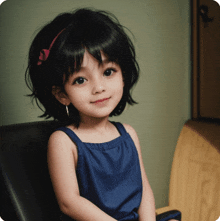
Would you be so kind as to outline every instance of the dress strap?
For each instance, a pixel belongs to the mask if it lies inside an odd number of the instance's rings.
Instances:
[[[119,122],[112,122],[116,127],[121,135],[123,135],[127,134],[127,132],[124,127],[123,124],[122,124]]]
[[[76,134],[70,129],[66,127],[60,127],[55,130],[57,131],[58,130],[62,131],[68,135],[71,139],[71,140],[77,144],[77,145],[81,143],[82,143],[82,142]]]

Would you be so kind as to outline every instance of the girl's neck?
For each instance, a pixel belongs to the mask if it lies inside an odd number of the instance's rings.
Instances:
[[[110,122],[109,121],[108,117],[104,117],[106,118],[93,118],[95,119],[89,118],[87,119],[83,118],[78,128],[72,128],[72,126],[70,126],[70,129],[72,129],[80,139],[82,141],[88,143],[102,143],[110,141],[120,136],[120,135],[118,131],[114,125]]]
[[[108,117],[100,118],[83,117],[81,117],[81,121],[79,127],[79,129],[86,130],[91,130],[89,129],[96,130],[104,130],[108,127],[110,122],[109,123],[109,119]]]

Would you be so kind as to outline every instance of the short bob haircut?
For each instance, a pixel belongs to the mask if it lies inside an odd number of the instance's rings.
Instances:
[[[121,114],[125,108],[126,103],[132,105],[136,103],[131,96],[131,89],[138,79],[139,73],[139,67],[136,60],[134,46],[115,16],[107,12],[83,8],[85,9],[79,9],[71,13],[64,13],[59,15],[51,22],[44,27],[35,37],[31,45],[29,53],[28,65],[25,76],[26,83],[32,92],[29,96],[34,98],[39,108],[45,112],[40,117],[48,118],[52,117],[57,120],[67,124],[73,123],[78,128],[80,121],[79,112],[71,103],[69,106],[69,116],[67,115],[65,107],[56,99],[52,93],[52,86],[59,86],[64,93],[64,85],[71,74],[80,69],[86,49],[98,62],[102,63],[101,52],[105,54],[109,61],[116,62],[120,67],[123,75],[124,83],[124,89],[122,99],[109,116],[116,116]],[[48,49],[52,41],[58,34],[58,36],[51,49],[48,59],[38,66],[39,55],[42,49]],[[45,110],[41,109],[43,104]]]

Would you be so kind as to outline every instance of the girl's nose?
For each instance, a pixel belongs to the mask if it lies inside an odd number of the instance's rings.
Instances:
[[[96,79],[93,83],[93,89],[92,93],[95,94],[101,93],[105,91],[105,86],[103,80],[99,79]]]

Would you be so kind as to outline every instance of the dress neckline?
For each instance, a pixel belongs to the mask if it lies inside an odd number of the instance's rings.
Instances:
[[[121,123],[112,121],[109,122],[112,123],[118,131],[119,132],[119,136],[111,140],[105,142],[97,143],[87,142],[83,142],[73,130],[67,127],[63,127],[63,130],[74,138],[74,141],[79,144],[80,143],[87,145],[94,146],[106,145],[108,146],[114,144],[115,144],[121,141],[122,139],[127,133],[124,127]]]

